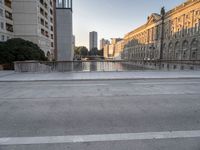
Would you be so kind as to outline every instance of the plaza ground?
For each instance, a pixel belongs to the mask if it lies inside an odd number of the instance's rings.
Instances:
[[[12,72],[4,72],[0,73],[0,150],[80,150],[120,150],[124,149],[129,150],[135,149],[144,150],[189,150],[200,150],[200,144],[200,72],[157,72],[148,72],[96,73],[78,73],[73,81],[69,81],[73,73],[34,74],[28,73],[20,74]],[[93,81],[87,79],[92,76]],[[125,79],[128,75],[130,79]],[[111,80],[107,79],[112,76]]]

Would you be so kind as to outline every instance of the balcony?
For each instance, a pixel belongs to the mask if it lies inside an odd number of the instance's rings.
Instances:
[[[6,23],[6,30],[10,32],[13,32],[13,25]]]
[[[12,8],[12,4],[11,0],[5,0],[5,5],[10,8]]]

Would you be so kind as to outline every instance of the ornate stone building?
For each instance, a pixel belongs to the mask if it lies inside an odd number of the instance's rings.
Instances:
[[[135,30],[125,35],[124,39],[125,45],[123,53],[123,58],[130,60],[200,60],[200,0],[188,0],[182,4],[167,12],[166,13],[163,7],[160,14],[154,13],[148,17],[147,23],[141,26]]]

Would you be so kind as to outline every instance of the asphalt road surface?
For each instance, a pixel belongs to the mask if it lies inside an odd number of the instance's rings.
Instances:
[[[200,150],[200,79],[158,79],[150,80],[115,80],[93,81],[56,81],[34,82],[0,82],[0,150]]]

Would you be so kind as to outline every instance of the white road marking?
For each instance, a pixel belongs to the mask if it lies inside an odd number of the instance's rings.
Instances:
[[[152,82],[148,82],[150,83],[130,83],[133,85],[187,85],[185,84],[189,85],[193,84],[191,85],[196,84],[200,84],[200,82],[162,82],[158,83],[154,82],[155,83]]]
[[[106,86],[109,84],[67,84],[63,85],[56,85],[54,86],[63,87],[85,87],[88,86],[86,87],[97,86]],[[51,84],[51,86],[52,86],[52,85]]]
[[[25,145],[44,144],[52,144],[71,143],[76,143],[95,142],[100,142],[117,141],[121,141],[138,140],[142,140],[161,139],[167,139],[186,138],[200,138],[200,130],[194,130],[190,131],[182,131],[162,132],[154,132],[138,133],[134,133],[114,134],[110,134],[90,135],[84,135],[64,136],[57,136],[37,137],[16,137],[0,138],[0,145]]]
[[[98,86],[106,86],[109,84],[63,84],[53,85],[54,84],[48,86],[55,87],[85,87]],[[45,85],[32,85],[32,87],[42,87]]]

